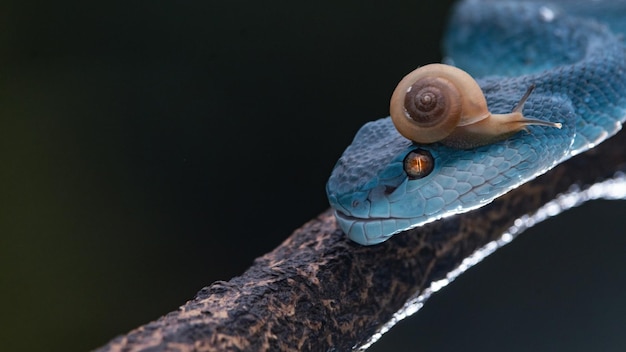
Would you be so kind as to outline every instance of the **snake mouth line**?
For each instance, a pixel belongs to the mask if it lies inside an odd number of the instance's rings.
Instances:
[[[335,215],[343,220],[350,221],[360,221],[365,222],[376,221],[380,221],[392,219],[402,219],[404,218],[392,217],[391,216],[385,217],[368,217],[366,218],[349,215],[339,210],[335,210]]]

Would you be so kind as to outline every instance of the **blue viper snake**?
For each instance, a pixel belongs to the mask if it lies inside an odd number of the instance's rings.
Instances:
[[[111,342],[107,350],[130,350],[135,343],[145,343],[155,350],[164,345],[171,349],[240,350],[341,351],[366,349],[400,320],[418,311],[431,294],[535,223],[585,201],[598,198],[626,198],[626,177],[615,172],[626,170],[626,132],[619,132],[626,113],[626,61],[621,33],[626,32],[625,1],[577,0],[554,3],[466,0],[455,6],[444,41],[445,63],[460,67],[477,79],[465,87],[481,94],[471,95],[486,106],[487,110],[477,109],[480,120],[462,124],[452,139],[414,141],[397,130],[390,117],[366,123],[340,158],[327,183],[327,194],[333,209],[306,223],[273,251],[257,259],[248,271],[228,282],[219,281],[201,290],[193,300],[166,316]],[[484,135],[469,127],[497,114],[524,124],[511,130],[496,128],[498,138],[465,138],[469,135]],[[437,332],[442,339],[457,340],[453,312],[442,319],[444,326]],[[412,100],[431,105],[434,95],[414,100],[414,83],[399,90]],[[580,331],[585,334],[595,322],[583,315]],[[436,74],[447,75],[450,69],[416,63],[420,68],[433,67]],[[516,330],[515,316],[507,316],[508,321],[494,322]],[[588,278],[574,272],[575,283],[589,285]],[[487,327],[479,326],[487,341],[496,334]],[[583,266],[591,261],[583,254],[572,259]],[[580,306],[568,304],[573,315],[581,315]],[[598,301],[603,296],[583,297],[579,301]],[[610,288],[616,302],[620,302],[619,290]],[[615,281],[606,273],[595,280]],[[413,117],[408,108],[399,117]],[[541,269],[557,260],[536,265]],[[469,96],[465,90],[455,96]],[[589,220],[589,229],[597,225]]]
[[[531,125],[503,139],[474,146],[458,146],[437,142],[419,143],[406,138],[397,131],[390,117],[366,123],[358,132],[337,163],[327,183],[327,194],[339,225],[351,240],[364,245],[378,244],[403,231],[486,205],[509,191],[533,179],[573,156],[592,148],[619,131],[626,116],[626,63],[622,33],[626,28],[626,21],[620,21],[626,11],[626,1],[511,2],[467,0],[455,6],[444,42],[446,62],[463,69],[476,78],[491,112],[501,114],[510,113],[530,86],[534,88],[523,105],[523,116],[557,125],[561,128]],[[406,157],[416,151],[425,151],[429,159],[429,168],[424,176],[412,177],[406,168]]]

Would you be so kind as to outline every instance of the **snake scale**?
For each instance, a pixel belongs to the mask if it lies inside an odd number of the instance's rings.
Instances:
[[[462,149],[436,142],[425,144],[414,142],[400,135],[389,117],[369,122],[363,125],[336,164],[327,183],[327,194],[339,225],[349,238],[363,245],[382,243],[393,235],[421,225],[484,206],[500,196],[546,172],[566,160],[595,146],[619,131],[626,116],[626,62],[622,33],[626,26],[621,20],[626,14],[626,1],[603,1],[599,0],[547,2],[523,1],[467,0],[456,4],[444,39],[445,61],[466,71],[475,78],[483,93],[490,111],[497,113],[509,113],[531,85],[534,89],[523,106],[523,116],[561,124],[561,128],[530,126],[506,139],[483,145]],[[425,177],[414,178],[407,175],[405,160],[410,153],[417,150],[426,150],[434,165]]]

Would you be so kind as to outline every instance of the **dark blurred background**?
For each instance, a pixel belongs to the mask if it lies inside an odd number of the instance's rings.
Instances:
[[[441,61],[439,42],[451,1],[327,1],[305,2],[281,1],[83,2],[39,2],[1,1],[0,7],[0,351],[86,351],[106,343],[109,339],[176,309],[205,285],[241,274],[257,257],[273,249],[296,228],[328,207],[323,187],[334,163],[362,123],[387,115],[388,99],[399,78],[420,64]],[[431,298],[423,310],[402,323],[375,346],[374,351],[622,351],[626,349],[626,304],[623,299],[626,279],[625,203],[595,202],[538,225]]]

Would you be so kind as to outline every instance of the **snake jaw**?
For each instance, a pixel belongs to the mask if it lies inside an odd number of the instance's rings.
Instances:
[[[365,218],[354,217],[346,214],[338,210],[335,210],[335,218],[340,229],[353,241],[363,245],[373,245],[381,243],[385,241],[394,234],[401,231],[396,229],[399,221],[405,226],[410,226],[408,219],[379,218],[375,217]]]

